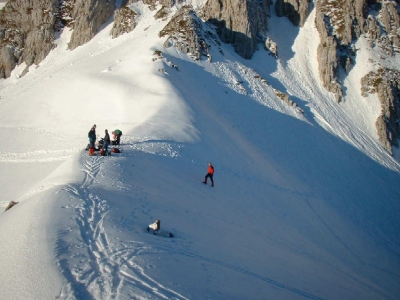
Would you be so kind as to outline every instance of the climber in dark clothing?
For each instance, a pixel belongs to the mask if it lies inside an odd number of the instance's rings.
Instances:
[[[89,142],[89,146],[90,148],[94,148],[95,146],[96,135],[95,131],[95,127],[92,127],[88,134]]]
[[[109,145],[111,141],[110,142],[110,138],[107,128],[105,131],[105,135],[103,141],[104,139],[103,147],[106,152],[108,148],[108,144]]]

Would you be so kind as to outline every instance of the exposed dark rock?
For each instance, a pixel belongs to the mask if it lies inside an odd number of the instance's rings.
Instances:
[[[352,48],[352,42],[362,34],[367,32],[369,28],[375,29],[371,21],[369,27],[366,21],[368,9],[367,1],[363,0],[346,0],[334,1],[322,0],[316,2],[316,17],[315,21],[320,37],[320,44],[318,48],[318,57],[320,77],[323,85],[327,90],[335,94],[336,101],[340,102],[343,96],[341,85],[338,78],[339,71],[338,67],[341,65],[346,72],[349,72],[352,64],[354,51]]]
[[[149,5],[157,5],[155,4],[159,3],[163,6],[168,7],[172,7],[176,4],[179,4],[184,2],[186,0],[143,0],[143,3]]]
[[[122,7],[116,10],[114,14],[114,24],[111,33],[111,37],[115,38],[125,33],[131,32],[135,27],[136,27],[137,23],[135,20],[136,15],[137,15],[133,10],[128,7],[130,6],[122,6]]]
[[[73,10],[71,15],[74,20],[74,22],[72,26],[74,30],[69,43],[69,47],[71,50],[87,42],[92,39],[99,30],[104,23],[111,18],[114,12],[115,8],[115,0],[73,0],[74,2]]]
[[[0,78],[9,77],[16,65],[24,62],[29,66],[33,64],[39,64],[54,47],[54,28],[59,7],[58,0],[15,0],[13,1],[8,1],[4,7],[0,12]]]
[[[361,0],[353,1],[347,0],[333,1],[324,0],[316,2],[316,25],[319,32],[321,42],[318,48],[318,57],[320,76],[322,83],[326,89],[334,93],[337,101],[340,101],[343,95],[341,84],[338,79],[339,65],[348,73],[355,60],[356,53],[353,48],[354,41],[364,34],[369,39],[371,47],[377,47],[385,54],[393,56],[399,52],[400,20],[399,15],[399,4],[392,1],[385,2]],[[400,135],[399,123],[400,117],[399,84],[400,73],[396,70],[389,70],[381,68],[377,73],[371,72],[362,79],[363,95],[365,96],[369,93],[377,93],[382,106],[382,113],[376,122],[379,140],[385,148],[392,154],[392,146],[397,146]],[[372,9],[379,12],[368,14],[368,9]]]
[[[183,6],[173,17],[169,23],[160,31],[159,36],[162,37],[168,36],[164,46],[168,47],[172,45],[182,52],[192,54],[195,59],[199,59],[203,55],[208,55],[208,48],[209,46],[206,41],[209,37],[206,32],[202,29],[202,22],[193,9],[192,6]]]
[[[208,0],[204,8],[204,19],[215,24],[218,28],[218,33],[222,41],[228,43],[232,44],[236,52],[241,56],[247,59],[251,58],[253,54],[256,50],[259,36],[266,36],[267,26],[267,19],[269,16],[270,0],[212,0]]]
[[[278,52],[277,45],[273,40],[268,37],[269,38],[266,38],[264,45],[266,50],[268,50],[276,59],[278,56]]]
[[[170,13],[170,12],[169,8],[163,6],[162,8],[158,10],[154,17],[157,19],[159,19],[166,20]]]
[[[311,0],[277,0],[275,5],[275,9],[277,16],[281,17],[286,16],[294,25],[302,27],[304,24],[310,12],[310,4]]]
[[[385,2],[380,11],[379,17],[379,21],[383,28],[385,34],[381,38],[381,42],[384,46],[385,53],[391,55],[395,55],[395,53],[400,53],[400,18],[398,9],[400,9],[400,5],[398,4],[396,9],[396,4],[393,2]]]
[[[379,99],[381,103],[382,111],[376,122],[376,126],[379,140],[387,151],[392,154],[392,146],[399,147],[400,131],[400,71],[392,69],[381,68],[376,72],[371,72],[364,76],[361,81],[362,85],[362,92],[363,96],[367,96],[368,94],[377,93]]]
[[[70,26],[74,29],[69,46],[70,50],[89,41],[98,31],[103,24],[112,16],[115,6],[114,0],[16,0],[12,1],[8,1],[4,8],[0,11],[0,78],[9,77],[15,66],[24,62],[29,66],[33,64],[39,64],[55,46],[54,42],[55,36],[55,32],[66,26]]]

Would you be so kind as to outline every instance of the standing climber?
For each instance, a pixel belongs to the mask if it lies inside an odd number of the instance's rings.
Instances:
[[[210,161],[208,164],[208,172],[205,177],[205,180],[202,182],[205,184],[207,184],[207,180],[209,177],[211,181],[211,185],[213,188],[214,184],[213,177],[214,172],[214,168],[212,164],[211,163]]]
[[[95,127],[92,127],[88,134],[89,143],[89,147],[92,148],[96,147],[95,146],[96,135],[95,131]]]
[[[113,136],[113,145],[119,145],[120,143],[120,139],[122,135],[122,131],[121,131],[118,129],[117,129],[112,132]]]
[[[107,151],[108,147],[108,146],[110,143],[110,138],[107,128],[105,131],[105,135],[103,141],[104,139],[103,146],[104,151]]]

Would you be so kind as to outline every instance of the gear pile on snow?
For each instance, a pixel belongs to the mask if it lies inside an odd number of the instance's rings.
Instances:
[[[171,232],[163,231],[160,230],[160,220],[157,219],[155,222],[149,225],[148,224],[147,231],[153,231],[154,236],[155,235],[158,235],[166,237],[173,237],[173,234]]]

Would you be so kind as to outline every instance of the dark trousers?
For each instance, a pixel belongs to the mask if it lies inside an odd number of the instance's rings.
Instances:
[[[207,173],[207,176],[206,174],[204,182],[207,183],[207,179],[210,178],[212,185],[213,187],[214,183],[213,178],[213,174],[209,173]]]

